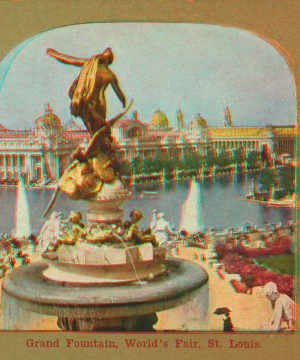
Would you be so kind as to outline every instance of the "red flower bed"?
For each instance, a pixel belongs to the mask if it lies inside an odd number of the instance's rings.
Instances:
[[[256,265],[252,263],[247,259],[237,254],[227,253],[229,254],[224,255],[222,259],[226,272],[229,273],[239,274],[241,277],[241,281],[246,286],[247,279],[251,273],[253,280],[253,287],[258,286],[262,286],[271,281],[277,284],[278,289],[280,293],[284,293],[293,298],[293,277],[290,275],[281,275],[267,269],[261,266]]]
[[[287,253],[292,253],[292,240],[291,236],[281,236],[272,243],[268,243],[266,248],[252,248],[241,246],[241,245],[231,248],[228,244],[218,243],[215,246],[215,250],[219,259],[222,259],[222,257],[229,253],[239,254],[240,255],[247,258],[254,258],[263,257],[271,255],[277,255]]]
[[[217,274],[219,275],[222,280],[224,280],[226,276],[223,270],[224,269],[217,269]]]
[[[247,290],[248,289],[246,285],[238,280],[236,279],[232,279],[230,282],[231,284],[234,288],[237,293],[245,293]]]

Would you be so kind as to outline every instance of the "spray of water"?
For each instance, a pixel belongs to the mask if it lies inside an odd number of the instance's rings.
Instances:
[[[182,230],[185,230],[190,233],[195,233],[199,231],[203,231],[204,229],[201,200],[200,187],[200,183],[193,178],[190,182],[189,187],[188,194],[186,199],[182,205],[181,210],[180,224],[179,228]]]
[[[18,182],[16,202],[15,209],[15,236],[20,239],[24,237],[28,237],[31,233],[30,217],[29,212],[29,208],[26,193],[24,182],[24,180],[20,177]]]

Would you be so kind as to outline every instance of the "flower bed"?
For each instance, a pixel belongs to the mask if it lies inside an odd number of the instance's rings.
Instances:
[[[293,277],[290,275],[281,275],[267,269],[263,267],[253,264],[250,260],[243,257],[237,254],[227,253],[222,259],[226,272],[232,274],[240,274],[242,282],[246,287],[247,280],[250,273],[253,278],[252,286],[264,286],[268,282],[273,282],[277,284],[278,289],[280,293],[284,293],[293,298]]]
[[[287,253],[292,253],[292,240],[291,236],[281,236],[273,242],[268,243],[266,248],[251,248],[239,245],[231,248],[229,244],[217,243],[215,246],[215,250],[219,259],[222,259],[226,254],[231,253],[240,255],[246,258],[250,258],[255,259],[253,258],[263,257],[271,255],[277,255]]]
[[[272,255],[276,255],[292,253],[292,240],[291,236],[280,236],[274,242],[269,243],[267,247],[261,249],[238,246],[231,248],[229,244],[218,243],[214,246],[216,251],[218,260],[224,264],[225,271],[230,274],[239,274],[241,277],[241,282],[244,285],[239,285],[236,280],[230,282],[237,292],[244,292],[242,288],[249,286],[249,274],[251,277],[251,287],[262,286],[271,281],[277,284],[279,292],[284,293],[293,298],[293,275],[281,275],[262,266],[255,264],[252,260],[256,258],[260,258]]]
[[[244,283],[239,281],[240,280],[234,279],[233,278],[230,282],[233,287],[237,293],[244,293],[246,292],[248,288]]]
[[[226,275],[223,269],[223,267],[219,267],[216,271],[219,276],[222,280],[225,280]]]

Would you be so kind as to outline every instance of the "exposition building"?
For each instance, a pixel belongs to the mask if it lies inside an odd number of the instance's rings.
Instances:
[[[218,127],[210,126],[204,118],[198,115],[186,125],[181,110],[177,111],[175,127],[171,127],[165,114],[158,109],[146,124],[141,122],[136,111],[130,116],[118,120],[112,129],[112,134],[115,140],[117,149],[122,161],[130,161],[136,157],[141,159],[152,158],[160,154],[173,158],[183,159],[186,155],[193,152],[205,157],[208,150],[223,151],[233,151],[238,148],[242,148],[247,155],[250,151],[260,151],[267,150],[276,157],[285,155],[294,157],[294,151],[296,132],[296,126],[274,126],[270,125],[263,127],[256,126],[240,127],[232,125],[230,110],[226,107],[224,111],[224,122]],[[69,163],[70,155],[80,143],[84,147],[90,141],[87,131],[78,126],[72,119],[63,125],[59,118],[55,115],[48,103],[44,114],[35,121],[34,129],[28,130],[10,130],[0,124],[0,181],[16,180],[21,173],[27,181],[39,181],[45,179],[50,179],[56,183]]]

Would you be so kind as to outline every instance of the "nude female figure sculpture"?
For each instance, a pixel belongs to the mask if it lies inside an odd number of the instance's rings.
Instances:
[[[89,59],[82,58],[78,58],[60,53],[52,49],[47,49],[46,54],[65,64],[81,67],[80,73],[71,86],[69,90],[69,96],[71,100],[70,109],[73,116],[79,116],[83,121],[92,138],[97,132],[97,139],[94,139],[93,144],[89,149],[88,153],[83,154],[79,150],[72,156],[76,159],[81,162],[85,161],[95,155],[99,149],[114,157],[114,149],[112,145],[113,141],[110,129],[106,121],[106,107],[105,90],[110,84],[124,107],[126,107],[126,99],[120,87],[116,76],[108,66],[113,62],[113,54],[111,48],[107,48],[103,53],[94,56]]]

